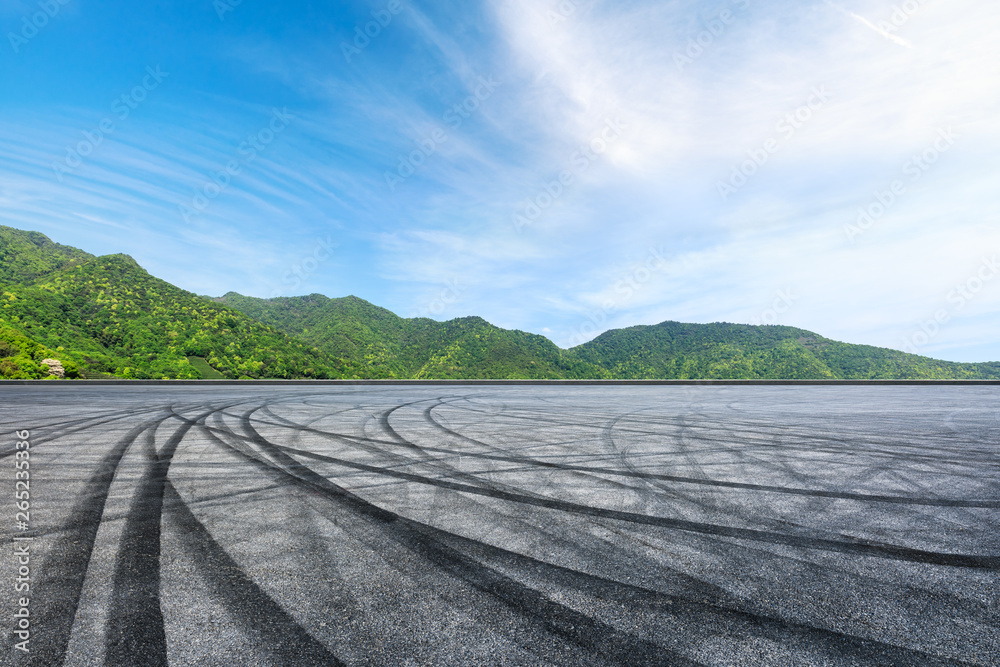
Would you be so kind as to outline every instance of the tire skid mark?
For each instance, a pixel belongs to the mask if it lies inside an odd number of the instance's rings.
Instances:
[[[110,413],[89,418],[68,422],[75,425],[85,422],[89,422],[82,426],[67,427],[47,432],[44,428],[28,428],[32,434],[31,442],[33,446],[49,443],[58,439],[77,433],[87,431],[100,426],[104,426],[139,414],[155,413],[162,410],[158,408],[129,411],[120,411],[120,413]],[[0,451],[0,459],[13,455],[18,450],[14,447]]]
[[[444,403],[444,397],[437,398],[414,401],[396,406],[380,413],[377,420],[382,429],[390,435],[397,445],[405,447],[420,456],[420,460],[410,460],[411,464],[425,465],[437,471],[441,476],[462,479],[469,483],[482,486],[486,488],[511,489],[508,485],[468,474],[445,462],[445,457],[430,457],[428,448],[416,444],[399,434],[389,422],[391,414],[404,407],[435,401],[439,404]]]
[[[534,458],[512,456],[502,453],[502,449],[462,434],[441,423],[433,414],[433,410],[441,405],[452,405],[451,402],[442,401],[425,409],[423,414],[425,422],[431,426],[461,440],[495,453],[490,455],[479,452],[468,452],[464,450],[451,450],[434,447],[423,447],[427,451],[432,451],[438,453],[445,453],[453,457],[469,457],[483,460],[498,461],[508,463],[527,464],[533,468],[538,468]],[[625,492],[637,492],[636,488],[616,481],[602,478],[585,470],[578,470],[571,467],[563,467],[563,471],[574,473],[575,476],[614,486]],[[550,477],[543,488],[551,488],[553,485]],[[528,493],[542,497],[545,495],[521,490],[523,494]],[[556,470],[561,468],[548,466],[549,469]],[[551,446],[559,443],[546,443]]]
[[[165,485],[165,515],[178,526],[177,532],[185,544],[185,554],[192,557],[212,596],[221,601],[243,631],[254,637],[258,646],[263,647],[268,653],[268,664],[294,666],[306,664],[340,665],[344,664],[315,639],[245,573],[241,566],[218,544],[209,531],[197,518],[169,481]]]
[[[772,472],[783,473],[787,478],[803,481],[813,480],[819,485],[823,481],[812,475],[803,475],[798,471],[803,462],[795,459],[779,459],[770,451],[740,446],[737,450],[731,447],[732,455],[751,460],[758,465],[773,461]],[[867,461],[865,465],[850,467],[855,469],[851,477],[844,477],[848,466],[838,466],[840,474],[830,476],[839,480],[841,485],[858,484],[870,480],[887,471],[898,469],[890,461],[878,464],[875,458],[866,457]],[[725,433],[730,441],[745,441],[747,429],[760,433],[764,430],[758,426],[759,421],[738,420],[722,416],[719,430]],[[789,444],[789,439],[812,440],[813,438],[802,433],[799,428],[793,429],[789,428],[779,434],[776,429],[772,428],[773,436],[771,442],[774,448],[786,451]],[[900,452],[921,452],[926,455],[928,448],[924,446],[917,448],[897,444],[895,449]],[[851,452],[855,458],[865,453],[854,446]],[[933,494],[914,493],[900,490],[908,497]],[[935,449],[941,453],[954,453],[954,448],[948,449]],[[935,499],[923,498],[932,506]],[[930,436],[928,442],[936,442],[937,438]],[[829,485],[834,483],[832,478]],[[919,503],[908,503],[914,505]]]
[[[43,631],[33,637],[31,658],[35,665],[60,665],[64,660],[86,575],[111,485],[124,454],[144,431],[154,429],[169,417],[165,416],[138,425],[125,434],[102,459],[77,498],[70,515],[63,524],[44,564],[33,600],[38,600],[34,620]]]
[[[492,489],[533,494],[519,489],[460,470],[446,463],[446,458],[456,458],[465,454],[445,449],[418,445],[404,438],[393,429],[394,441],[374,440],[326,432],[288,420],[272,413],[266,407],[262,410],[283,423],[277,424],[254,418],[256,421],[284,427],[300,432],[318,434],[324,437],[340,441],[381,457],[389,459],[402,468],[423,465],[431,468],[446,478],[462,479],[471,484]],[[403,447],[421,454],[420,460],[394,454],[374,445],[376,444],[398,448]],[[443,453],[447,456],[429,457],[426,452]]]
[[[515,522],[526,529],[540,532],[564,548],[579,551],[582,545],[579,538],[571,539],[554,531],[548,526],[539,526],[532,522],[532,515],[519,507],[514,511],[504,511],[494,506],[487,506],[472,498],[463,499],[477,505],[485,511],[499,514],[509,521]],[[343,436],[316,430],[307,424],[296,423],[275,414],[265,406],[260,411],[271,415],[289,429],[299,432],[309,432],[328,439],[334,439],[350,446],[359,447],[367,451],[384,456],[395,457],[382,449],[373,447],[371,442],[363,439],[353,440]],[[499,488],[540,497],[551,497],[538,493],[526,491],[491,481],[485,484],[473,473],[463,472],[461,476],[488,488]],[[446,453],[449,458],[460,458],[464,453],[437,448],[414,445],[421,448]],[[415,463],[410,459],[402,458],[401,467],[407,467]],[[254,422],[278,426],[273,422],[261,420],[254,415]],[[497,471],[492,467],[483,474],[506,473],[511,471]],[[398,447],[399,443],[382,441],[383,446]],[[583,518],[584,522],[596,525],[601,525],[592,518]],[[635,489],[623,484],[617,484],[630,491]],[[591,479],[598,479],[603,482],[609,481],[597,477],[585,476]],[[446,472],[443,477],[457,477]],[[443,403],[439,402],[429,407],[428,410]],[[308,423],[318,421],[325,417],[320,417]],[[484,445],[495,451],[500,451],[495,448]],[[434,487],[439,491],[446,491],[438,487]],[[591,547],[585,551],[590,554]],[[547,486],[552,486],[551,481]]]
[[[95,425],[100,425],[106,421],[111,421],[138,414],[149,413],[158,411],[161,408],[155,407],[153,408],[137,408],[116,410],[83,417],[78,416],[58,421],[52,421],[31,430],[37,433],[46,435],[66,429],[71,429],[83,424],[90,422],[99,422]]]
[[[887,559],[957,567],[987,569],[1000,569],[1000,557],[935,552],[859,539],[834,540],[796,536],[759,530],[639,514],[590,506],[547,498],[540,498],[500,491],[495,491],[449,481],[433,479],[414,474],[354,462],[278,445],[272,446],[300,456],[359,470],[406,480],[417,483],[440,486],[456,491],[489,496],[499,499],[579,514],[691,532],[795,547],[856,554]],[[318,474],[308,469],[313,476]]]
[[[436,399],[423,399],[400,404],[379,413],[376,420],[380,427],[394,440],[400,444],[407,445],[412,445],[406,439],[399,435],[395,429],[391,425],[389,421],[391,414],[402,408],[433,400],[442,400],[438,398]]]
[[[700,410],[704,408],[703,404],[690,403],[684,413],[678,416],[674,425],[678,432],[674,439],[677,445],[676,452],[683,457],[688,467],[702,474],[700,485],[713,486],[704,471],[704,465],[700,464],[689,442],[699,440],[699,436],[691,431],[697,428],[714,428],[727,437],[717,439],[721,448],[714,453],[724,454],[732,460],[725,465],[744,466],[748,457],[758,464],[765,463],[757,458],[752,448],[743,448],[750,451],[734,450],[732,443],[734,439],[745,440],[743,432],[735,432],[724,420],[714,419]],[[823,530],[775,517],[761,516],[754,503],[740,502],[739,498],[698,495],[695,499],[693,495],[685,496],[703,511],[726,513],[730,518],[749,524],[760,526],[768,531],[811,539],[836,539],[840,537],[836,532]],[[780,470],[789,478],[804,482],[810,481],[788,467],[782,460],[772,455],[768,466],[771,471]],[[649,481],[656,487],[665,490],[669,488],[663,481],[654,478]],[[773,440],[781,435],[770,435],[764,446],[774,447],[777,443]],[[614,448],[612,433],[609,429],[605,434],[607,444]],[[631,416],[641,411],[635,411],[625,416]],[[808,494],[813,501],[817,498]]]
[[[749,488],[754,490],[783,492],[806,496],[845,498],[851,500],[874,501],[885,500],[902,504],[928,505],[949,504],[956,506],[988,506],[1000,504],[995,501],[935,500],[910,499],[891,496],[873,497],[862,494],[847,494],[840,492],[814,491],[729,482],[715,483],[711,480],[662,475],[637,475],[649,479],[666,479],[713,485]],[[848,538],[849,550],[855,551],[859,548],[884,557],[888,554],[896,554],[890,558],[958,566],[995,568],[998,560],[994,557],[973,556],[969,557],[958,555],[954,558],[945,554],[858,539]],[[767,542],[777,542],[800,547],[811,541],[825,549],[840,550],[844,548],[839,536],[827,537],[786,533],[783,528],[805,528],[779,521],[773,526],[769,526],[767,531],[753,531],[750,538]],[[588,472],[594,469],[588,466],[570,466],[563,464],[552,464],[522,457],[504,456],[501,460],[520,460],[533,465],[550,465],[562,468],[581,468]],[[728,534],[742,529],[714,526],[709,529],[721,529]],[[603,473],[622,475],[621,470],[599,469]],[[437,448],[427,448],[455,455],[454,451]],[[488,455],[463,453],[462,455],[495,458]],[[472,438],[456,434],[468,440]],[[352,438],[338,434],[342,438]]]
[[[244,632],[259,639],[272,661],[266,664],[325,664],[338,665],[343,664],[248,576],[241,566],[218,544],[173,487],[179,499],[184,505],[183,510],[198,526],[186,522],[190,531],[204,533],[203,547],[206,553],[196,554],[203,557],[196,564],[200,571],[211,583],[213,596],[223,604]],[[205,422],[196,423],[195,427],[213,443],[274,480],[273,484],[248,492],[253,493],[276,489],[300,488],[298,481],[292,478],[272,461],[262,457],[261,453],[246,445],[250,439],[229,429],[221,416],[235,416],[224,409],[212,414],[220,424],[214,427]],[[231,498],[239,494],[203,496],[196,502],[200,506],[221,498]],[[244,412],[248,416],[277,400],[263,403],[254,403]],[[265,609],[268,617],[260,618],[260,613],[243,608],[248,602],[256,610]],[[235,582],[227,581],[226,576],[235,577]]]
[[[628,634],[558,603],[446,545],[440,536],[447,533],[376,506],[330,481],[286,454],[283,447],[272,443],[255,431],[247,415],[241,422],[241,427],[254,442],[281,463],[279,470],[297,481],[346,506],[356,514],[376,522],[381,536],[390,538],[477,589],[502,601],[526,618],[539,625],[548,632],[589,650],[617,664],[644,665],[699,665],[665,648]]]
[[[766,435],[757,431],[765,440],[765,449],[744,447],[741,445],[748,440],[748,429],[750,435],[755,435],[754,430],[746,428],[730,420],[728,415],[719,415],[714,422],[722,436],[721,443],[728,457],[742,468],[748,465],[769,467],[772,473],[777,472],[792,482],[805,485],[811,482],[822,483],[814,477],[803,474],[796,465],[802,463],[790,457],[780,457],[772,455],[775,449],[781,449],[789,435],[773,432]],[[708,414],[698,413],[698,417],[708,420]],[[698,410],[705,410],[706,406],[699,403]]]
[[[788,427],[752,421],[747,421],[746,425],[760,432],[778,430],[783,435],[790,435],[809,440],[809,444],[782,445],[784,450],[795,451],[832,453],[846,456],[867,455],[879,455],[889,459],[924,460],[941,465],[959,465],[968,464],[979,466],[1000,467],[1000,463],[994,463],[959,455],[953,448],[934,448],[923,445],[908,445],[894,442],[899,451],[874,449],[876,445],[885,444],[881,438],[873,442],[866,442],[865,438],[857,436],[851,437],[820,433],[814,430],[794,432]],[[545,416],[525,415],[509,412],[506,417],[534,423],[541,422],[549,424],[597,429],[596,425],[589,423],[582,424]],[[651,418],[650,422],[708,431],[723,431],[720,427],[710,424],[678,424],[675,418],[663,418],[656,420]],[[656,431],[633,429],[620,429],[624,433],[655,436],[661,434]],[[706,435],[698,436],[701,443],[726,442],[720,433],[718,438]],[[955,457],[944,461],[940,455],[928,454],[928,450],[937,451]],[[840,443],[843,447],[827,446],[817,446],[816,442]],[[910,440],[920,440],[923,434],[908,434]],[[467,408],[471,412],[488,413],[483,409]],[[935,437],[925,436],[931,444],[937,441]],[[872,445],[863,449],[858,446]],[[989,452],[977,452],[985,455]]]
[[[917,664],[964,665],[969,663],[941,658],[921,651],[774,616],[754,610],[752,606],[722,590],[718,593],[709,585],[696,579],[692,580],[704,585],[683,594],[671,594],[550,563],[459,535],[449,534],[447,539],[458,543],[481,560],[498,563],[521,572],[529,572],[550,585],[575,590],[602,600],[658,613],[683,617],[693,625],[709,625],[720,620],[729,623],[741,623],[752,628],[758,636],[786,644],[792,638],[819,644],[845,657],[869,661],[877,660],[877,664],[907,667]]]
[[[497,513],[529,530],[538,531],[565,548],[578,551],[582,546],[578,539],[570,539],[547,526],[543,527],[533,523],[531,513],[517,506],[505,510],[494,506],[487,506],[472,498],[464,498],[465,501],[479,505],[486,511]],[[536,491],[528,491],[492,480],[485,480],[473,473],[456,471],[452,466],[435,466],[443,478],[465,479],[477,486],[544,498],[553,496],[544,494],[545,489],[555,486],[550,479]],[[296,423],[281,417],[264,407],[260,411],[270,414],[287,428],[300,432],[308,432],[386,457],[396,457],[383,449],[374,447],[372,441],[321,431],[304,424]],[[464,456],[465,452],[418,445],[408,441],[406,447],[446,454],[433,460],[441,461],[446,458],[455,459]],[[445,403],[445,396],[434,399],[413,402],[407,405],[423,402],[437,401],[424,410],[424,419],[435,426],[433,419],[428,417],[428,412],[437,406]],[[635,490],[627,485],[593,476],[586,477],[613,484],[630,491]],[[380,445],[397,448],[404,445],[400,442],[378,441]],[[411,459],[401,457],[401,467],[409,467],[416,463]],[[497,471],[492,467],[483,474],[505,473],[510,471]],[[583,522],[598,525],[592,518],[583,517]],[[279,425],[255,417],[255,422]],[[482,444],[492,451],[500,451],[493,446]],[[433,487],[439,491],[445,491],[440,487]],[[398,438],[406,440],[397,433]],[[466,440],[470,439],[457,435]]]
[[[865,502],[880,502],[909,505],[981,508],[994,509],[1000,507],[1000,500],[960,499],[926,499],[909,497],[796,488],[696,478],[681,476],[639,472],[635,474],[620,470],[554,463],[510,455],[505,455],[500,460],[516,461],[529,464],[604,474],[634,477],[675,482],[752,490],[758,491],[849,500]],[[631,429],[621,429],[622,432],[639,432],[658,436],[662,434]],[[473,442],[480,442],[449,429],[452,434]],[[476,456],[484,458],[494,458],[490,455],[470,453],[467,456]],[[707,426],[693,425],[685,423],[688,428],[711,428]],[[351,438],[355,437],[343,434],[335,434],[341,437]],[[680,426],[675,418],[669,423]],[[451,451],[438,449],[437,451]]]
[[[783,453],[830,454],[851,458],[864,456],[866,460],[877,457],[892,460],[902,460],[906,462],[922,461],[942,466],[964,466],[981,464],[980,460],[966,456],[947,458],[943,458],[942,454],[956,454],[953,450],[943,450],[941,454],[910,454],[870,447],[862,449],[863,442],[854,443],[854,447],[849,440],[827,436],[817,432],[799,436],[803,441],[781,444],[780,448]],[[717,442],[723,449],[718,451],[727,451],[726,446],[729,442],[722,428],[709,425],[688,424],[683,426],[689,430],[703,429],[712,432],[698,435],[697,439],[702,446]],[[746,441],[744,446],[751,451],[765,446],[770,448],[774,446],[773,441]],[[826,441],[843,441],[843,447],[819,444]],[[761,429],[756,432],[763,437],[765,430]],[[920,447],[917,451],[926,452],[928,448]],[[780,433],[780,435],[791,438],[792,434]],[[992,468],[997,465],[989,463]],[[647,435],[658,435],[653,432]]]
[[[905,657],[902,661],[893,660],[893,662],[906,664],[921,663],[926,663],[930,658],[925,654],[913,653],[909,655],[911,659],[910,663],[905,662]],[[894,650],[892,646],[887,644],[886,646],[891,653]],[[954,664],[954,661],[949,661],[949,664]],[[609,471],[613,473],[621,471]],[[868,641],[863,639],[862,639],[859,641]],[[463,455],[468,455],[470,454],[463,453]],[[484,458],[490,458],[488,455]],[[535,462],[539,464],[544,462]],[[507,456],[502,458],[508,458]],[[892,664],[891,662],[887,664]]]
[[[546,563],[460,536],[445,533],[445,540],[454,540],[465,544],[468,549],[485,551],[487,555],[477,560],[490,562],[502,558],[517,561],[517,568],[534,567],[557,573],[563,579],[555,583],[566,583],[571,579],[572,587],[592,594],[595,588],[599,589],[598,597],[609,599],[625,604],[635,604],[657,611],[668,611],[696,617],[707,622],[722,616],[725,620],[742,622],[752,627],[762,636],[777,641],[792,638],[820,643],[833,652],[841,655],[877,660],[878,664],[897,665],[926,664],[965,664],[939,658],[919,651],[860,637],[756,613],[746,608],[721,607],[713,604],[693,602],[683,597],[671,596],[586,574]],[[285,451],[295,451],[291,448],[282,447]]]
[[[671,508],[675,513],[681,510],[683,502],[702,512],[720,512],[723,499],[716,497],[706,498],[704,494],[689,488],[684,491],[674,486],[669,486],[662,481],[642,476],[626,448],[619,448],[614,438],[614,430],[621,421],[652,408],[644,408],[619,415],[605,423],[601,431],[601,442],[606,451],[618,459],[621,467],[628,471],[630,477],[641,481],[645,488],[653,493],[639,493],[644,500],[643,513],[648,514],[655,505],[668,505],[667,498],[673,501]],[[746,522],[747,518],[743,508],[731,502],[726,502],[730,514]],[[693,466],[694,462],[686,449],[681,448],[674,451],[683,456],[689,466]]]
[[[116,564],[109,612],[105,632],[106,662],[115,665],[138,665],[155,666],[167,664],[165,629],[159,602],[161,517],[167,476],[174,453],[183,438],[195,422],[206,419],[214,410],[207,410],[191,421],[183,420],[166,441],[158,453],[155,448],[156,429],[150,430],[147,454],[150,460],[136,490],[122,535]]]
[[[426,451],[475,458],[593,474],[600,474],[726,488],[866,502],[877,502],[894,504],[995,509],[1000,508],[1000,500],[974,499],[950,499],[944,498],[924,499],[911,497],[787,487],[643,472],[633,468],[628,470],[550,462],[535,458],[508,454],[490,454],[479,452],[468,452],[436,447],[420,447]],[[342,439],[354,444],[372,444],[397,445],[402,443],[326,431],[296,424],[279,417],[284,424],[270,423],[275,426],[285,426],[323,436]],[[491,449],[489,445],[443,426],[437,425],[443,430],[457,437]]]
[[[497,460],[510,463],[505,457],[503,449],[462,434],[441,423],[433,414],[434,409],[443,405],[451,406],[457,401],[471,402],[468,396],[456,396],[451,402],[440,399],[438,403],[428,406],[423,413],[424,419],[427,424],[461,441],[469,443],[495,453],[493,456],[473,457],[485,460]],[[525,495],[543,498],[551,498],[558,495],[558,482],[554,480],[560,470],[556,468],[544,468],[553,471],[547,475],[539,475],[539,471],[533,460],[528,459],[532,463],[528,465],[518,462],[521,467],[498,471],[494,465],[488,470],[492,473],[501,472],[507,478],[520,470],[533,473],[536,479],[540,476],[544,477],[544,482],[533,484],[540,492],[527,491],[522,489],[514,489]],[[580,537],[571,538],[562,534],[557,534],[548,526],[532,525],[532,518],[529,513],[527,518],[518,520],[578,553],[580,557],[594,557],[599,551],[595,544],[583,541]],[[628,484],[580,471],[571,471],[571,477],[613,487],[630,494],[637,494],[640,490]],[[453,457],[462,457],[470,454],[466,450],[451,450],[429,447],[428,450],[447,452]],[[581,523],[605,529],[604,522],[590,517],[580,517]],[[572,446],[572,442],[546,442],[543,446]],[[499,410],[494,413],[497,418],[509,408],[506,404],[502,404]],[[603,537],[597,537],[600,543],[606,546],[607,542]],[[619,509],[625,505],[626,501],[623,495]],[[589,540],[593,537],[585,532]],[[500,510],[496,508],[490,509],[495,512]],[[672,571],[675,576],[678,572]]]
[[[314,481],[297,476],[288,470],[264,458],[255,450],[248,448],[244,443],[253,436],[206,428],[205,432],[214,441],[221,446],[232,451],[249,463],[270,476],[282,481],[289,482],[298,487],[310,490],[325,500],[334,502],[346,500],[347,509],[354,512],[359,519],[375,524],[366,531],[366,541],[372,549],[374,545],[391,538],[407,550],[416,551],[413,545],[390,534],[386,536],[386,526],[394,526],[397,519],[415,526],[421,526],[416,522],[410,521],[391,512],[382,510],[344,490],[330,489],[331,483],[323,478],[316,476],[321,484],[319,489]]]

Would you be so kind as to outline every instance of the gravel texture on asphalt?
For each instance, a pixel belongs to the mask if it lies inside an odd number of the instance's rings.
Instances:
[[[45,386],[0,386],[1,597],[3,624],[0,664],[75,665],[999,665],[1000,648],[1000,387],[924,386],[217,386]],[[30,654],[14,649],[18,567],[14,537],[31,536]],[[15,519],[15,431],[30,430],[30,529],[19,532]]]

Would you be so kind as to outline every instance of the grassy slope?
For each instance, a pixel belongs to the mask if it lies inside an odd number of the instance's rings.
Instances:
[[[189,356],[188,355],[187,360],[196,371],[198,372],[201,379],[223,379],[226,377],[220,373],[209,365],[203,357]]]

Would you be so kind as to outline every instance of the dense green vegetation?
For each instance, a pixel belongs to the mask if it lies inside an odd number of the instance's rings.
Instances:
[[[475,316],[440,322],[425,318],[405,319],[353,296],[331,299],[319,294],[266,300],[229,293],[215,300],[195,295],[150,275],[128,255],[93,256],[77,249],[56,244],[41,234],[0,226],[0,377],[34,379],[51,375],[43,360],[57,359],[68,377],[177,378],[464,378],[503,379],[572,378],[854,378],[1000,378],[1000,363],[956,364],[880,348],[840,343],[794,327],[741,325],[721,323],[703,325],[672,322],[610,331],[572,350],[562,350],[542,336],[499,328]]]
[[[686,324],[668,321],[654,326],[639,326],[609,331],[572,350],[579,358],[607,369],[613,378],[655,378],[670,379],[725,378],[744,379],[981,379],[1000,378],[1000,363],[966,364],[941,361],[889,349],[836,342],[794,327],[772,325],[756,326],[724,323],[704,324]]]
[[[498,328],[475,316],[440,322],[425,318],[405,319],[354,296],[333,299],[317,294],[300,297],[260,299],[229,292],[218,301],[320,349],[343,362],[357,377],[446,379],[451,378],[535,379],[542,378],[593,378],[608,377],[604,370],[565,352],[543,336]]]
[[[27,232],[0,225],[0,285],[13,284],[26,284],[60,269],[71,267],[93,258],[93,256],[81,250],[55,243],[39,232]]]
[[[42,235],[0,226],[0,256],[5,257],[0,285],[0,325],[48,349],[44,353],[76,368],[85,375],[108,374],[125,378],[198,378],[202,376],[187,360],[188,355],[200,357],[226,377],[326,378],[343,376],[343,365],[318,350],[220,304],[178,288],[148,274],[126,254],[95,257],[54,244]],[[38,353],[30,353],[37,362]]]
[[[64,349],[60,347],[54,350],[42,345],[13,329],[0,326],[0,378],[15,379],[42,379],[49,376],[49,367],[40,363],[46,359],[59,359]],[[79,372],[75,364],[63,360],[65,375],[70,378],[79,377]]]

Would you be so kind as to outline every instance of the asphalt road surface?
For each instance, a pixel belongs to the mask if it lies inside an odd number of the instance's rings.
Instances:
[[[132,665],[869,665],[1000,665],[1000,387],[892,386],[237,386],[203,387],[45,385],[0,387],[0,575],[3,664]],[[30,518],[18,526],[15,492],[18,430],[29,430]],[[30,654],[16,649],[21,597],[27,597]],[[14,592],[23,559],[29,561],[29,592]]]

